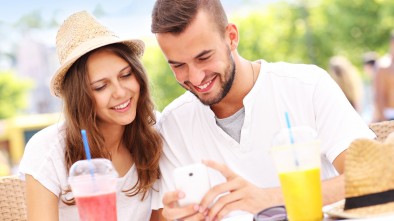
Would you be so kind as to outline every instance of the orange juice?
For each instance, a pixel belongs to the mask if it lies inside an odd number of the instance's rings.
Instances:
[[[287,172],[283,172],[279,173],[279,176],[284,197],[288,218],[291,221],[306,221],[321,220],[323,216],[322,211],[322,196],[320,174],[320,168],[311,168],[313,169],[300,170]]]

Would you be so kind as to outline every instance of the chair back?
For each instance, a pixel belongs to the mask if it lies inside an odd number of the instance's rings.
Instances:
[[[24,181],[19,179],[17,176],[4,176],[0,178],[0,221],[27,221],[27,215],[25,199],[25,188]]]
[[[381,141],[381,142],[385,141],[388,135],[392,132],[394,132],[394,120],[390,120],[392,121],[385,121],[373,123],[369,124],[370,129],[375,133],[377,137],[376,140]]]

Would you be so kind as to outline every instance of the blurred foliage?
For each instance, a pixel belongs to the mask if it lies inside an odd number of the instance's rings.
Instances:
[[[230,21],[237,24],[240,35],[239,53],[244,57],[251,60],[264,59],[270,62],[283,61],[298,63],[311,63],[327,69],[329,58],[335,55],[342,55],[348,58],[361,72],[362,53],[369,51],[376,51],[381,56],[388,52],[388,48],[390,33],[394,26],[394,1],[390,0],[287,0],[270,4],[260,8],[254,8],[246,13],[232,14]],[[147,46],[143,61],[151,81],[152,94],[158,110],[162,110],[166,105],[185,91],[177,82],[156,42],[154,38],[153,42],[145,41]],[[40,14],[36,10],[20,19],[17,26],[34,28],[58,26],[54,20],[48,23],[43,22]],[[3,102],[4,95],[0,94],[2,100],[0,106],[0,117],[3,117],[5,108],[4,103],[9,106],[14,101],[19,104],[13,104],[13,109],[9,112],[16,112],[15,107],[21,107],[21,99],[7,98],[8,102]],[[95,10],[98,17],[105,12],[99,5]]]
[[[0,119],[2,119],[14,116],[22,109],[26,108],[27,104],[27,94],[29,90],[33,87],[33,82],[29,80],[19,79],[15,74],[10,71],[6,72],[0,72]]]
[[[276,2],[262,8],[255,9],[245,14],[234,14],[229,20],[237,24],[240,35],[239,53],[244,57],[251,60],[264,59],[270,62],[281,61],[315,64],[327,70],[329,58],[336,55],[342,55],[346,57],[362,72],[362,53],[369,51],[375,51],[382,55],[388,52],[388,48],[390,33],[394,26],[394,1],[390,0],[299,0]],[[176,97],[183,93],[184,89],[178,85],[172,73],[158,46],[147,49],[144,60],[153,84],[155,100],[160,110]]]
[[[30,13],[23,16],[16,22],[15,27],[33,29],[41,29],[45,27],[41,13],[39,10],[35,10]]]
[[[381,55],[387,52],[388,48],[390,32],[394,27],[394,1],[388,0],[319,0],[315,1],[297,0],[299,1],[278,2],[251,13],[247,16],[234,16],[234,21],[239,27],[241,42],[238,48],[240,53],[250,59],[262,58],[268,61],[285,61],[299,63],[312,63],[326,69],[330,56],[341,55],[348,57],[356,66],[361,67],[363,53],[369,51],[376,51]]]
[[[105,10],[101,4],[98,4],[93,11],[93,15],[98,18],[102,17],[106,15],[106,11]]]
[[[55,12],[52,17],[49,21],[47,21],[43,18],[41,10],[36,10],[22,16],[14,25],[14,27],[22,30],[23,31],[31,29],[40,29],[51,28],[56,27],[56,29],[59,25],[55,19],[54,15],[57,13]]]
[[[151,85],[151,90],[157,109],[161,111],[161,110],[175,98],[186,91],[179,85],[174,76],[165,58],[158,45],[153,42],[149,43],[145,41],[147,46],[143,59],[143,63],[147,70]]]

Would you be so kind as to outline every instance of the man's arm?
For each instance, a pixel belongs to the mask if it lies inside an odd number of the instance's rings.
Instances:
[[[224,193],[228,193],[228,194],[221,196],[209,210],[208,215],[211,221],[215,218],[221,219],[233,210],[243,210],[255,214],[263,209],[278,205],[284,205],[283,195],[280,187],[272,188],[260,188],[247,181],[232,171],[227,166],[211,161],[206,161],[207,166],[219,171],[226,177],[227,181],[212,188],[206,195],[202,201],[200,207],[200,213],[204,213],[208,211],[208,206],[213,202],[215,198]],[[339,175],[337,177],[322,181],[322,187],[323,203],[324,205],[339,201],[344,198],[344,175]],[[340,173],[343,173],[344,160],[346,152],[344,151],[335,159],[333,164]]]
[[[226,177],[227,182],[214,186],[205,196],[200,205],[190,205],[183,207],[179,207],[175,201],[183,197],[183,193],[176,191],[166,193],[163,198],[164,209],[163,216],[170,220],[188,217],[191,220],[203,220],[206,215],[213,221],[214,216],[220,220],[232,211],[237,210],[243,210],[255,214],[263,209],[278,205],[284,205],[283,195],[280,187],[272,188],[260,188],[252,184],[230,170],[227,166],[211,161],[206,161],[207,166],[219,171]],[[326,205],[336,202],[344,198],[344,175],[340,175],[322,182],[322,186],[323,204]],[[343,171],[343,161],[346,153],[344,150],[334,161],[334,165],[341,174]],[[210,209],[206,208],[220,195],[227,192],[230,193],[220,197]]]
[[[345,187],[344,174],[343,176],[344,170],[344,165],[346,153],[347,149],[337,156],[333,162],[333,164],[337,171],[340,175],[336,177],[326,180],[322,182],[323,201],[323,205],[325,205],[333,203],[345,198]]]
[[[336,177],[329,179],[323,181],[322,184],[323,204],[324,205],[326,205],[331,204],[340,200],[344,199],[345,194],[344,181],[344,176],[343,174]]]
[[[232,211],[237,210],[243,210],[254,214],[266,208],[278,205],[283,205],[284,201],[281,189],[280,187],[272,188],[260,188],[249,182],[233,172],[227,166],[211,161],[205,163],[210,167],[222,173],[226,177],[227,182],[215,186],[206,194],[200,205],[190,205],[183,207],[179,207],[176,201],[184,196],[180,191],[168,192],[164,195],[163,200],[164,207],[163,216],[170,220],[186,218],[193,220],[203,220],[207,214],[212,219],[213,217],[222,218]],[[324,181],[323,180],[322,185],[323,205],[330,204],[344,198],[344,174]],[[344,162],[346,150],[339,154],[332,163],[340,175],[344,172]],[[217,197],[224,193],[229,193],[219,198],[209,210],[207,208]]]

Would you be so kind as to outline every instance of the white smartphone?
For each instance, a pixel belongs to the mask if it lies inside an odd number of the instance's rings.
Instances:
[[[182,206],[188,205],[194,203],[200,203],[204,195],[208,192],[211,187],[208,172],[208,168],[204,164],[200,163],[195,163],[197,164],[193,164],[181,167],[176,168],[173,173],[175,181],[175,185],[177,189],[183,191],[185,194],[185,198],[178,200],[179,205]]]

